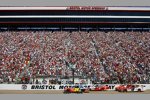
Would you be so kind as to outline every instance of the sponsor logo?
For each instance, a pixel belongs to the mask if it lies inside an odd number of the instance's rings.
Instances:
[[[23,84],[22,87],[23,90],[26,90],[27,89],[27,85]]]

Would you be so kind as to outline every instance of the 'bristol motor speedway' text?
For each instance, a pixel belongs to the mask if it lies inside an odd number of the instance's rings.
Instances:
[[[62,90],[67,87],[72,87],[74,86],[62,85],[57,86],[59,85],[32,85],[31,88],[33,90],[39,89],[43,90],[47,89],[45,90]],[[114,89],[115,87],[115,85],[109,85],[111,86],[107,85],[111,88],[109,89]],[[86,85],[81,87],[86,87],[84,88],[89,87],[90,87],[90,85]]]

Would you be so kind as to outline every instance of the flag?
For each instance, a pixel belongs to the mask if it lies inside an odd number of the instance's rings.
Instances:
[[[65,62],[66,66],[70,69],[71,69],[74,68],[72,69],[76,68],[77,63],[73,64],[66,61]]]
[[[77,64],[76,62],[75,64],[71,64],[71,68],[75,69]]]

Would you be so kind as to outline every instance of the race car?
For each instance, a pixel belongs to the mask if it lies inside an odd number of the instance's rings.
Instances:
[[[84,85],[80,85],[79,87],[83,93],[89,93],[89,87],[85,87]]]
[[[105,91],[111,88],[108,87],[110,86],[104,85],[99,85],[101,86],[97,85],[96,85],[94,89],[89,89],[92,91]]]
[[[88,87],[90,91],[94,91],[95,90],[95,86],[93,85],[91,85]]]
[[[64,89],[64,93],[83,93],[79,87],[80,86],[74,86],[72,87],[67,87]]]
[[[89,93],[89,90],[87,86],[87,88],[83,86],[77,85],[78,86],[74,86],[67,88],[67,86],[64,90],[64,93]]]
[[[119,91],[120,89],[121,88],[125,86],[126,85],[120,85],[116,87],[115,86],[115,91]]]
[[[146,86],[142,85],[126,85],[121,87],[120,87],[118,91],[121,92],[140,92],[144,91],[144,87]]]

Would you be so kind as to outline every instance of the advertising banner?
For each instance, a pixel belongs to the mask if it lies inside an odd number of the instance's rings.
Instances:
[[[65,87],[71,87],[74,85],[53,85],[39,84],[0,84],[0,90],[64,90]],[[104,84],[107,85],[111,88],[108,90],[115,90],[115,87],[119,86],[119,84]],[[150,84],[142,84],[145,86],[145,90],[150,89]],[[93,85],[91,85],[81,85],[84,87],[89,87]]]

